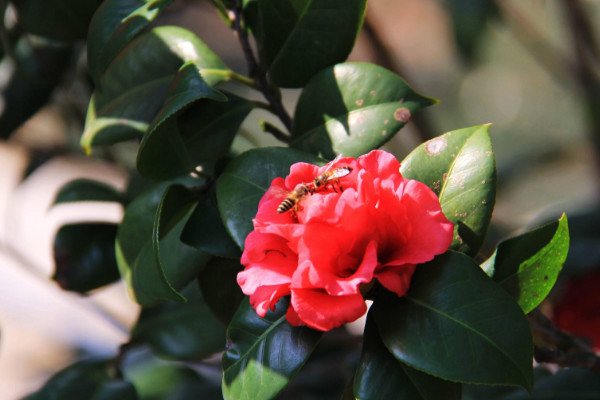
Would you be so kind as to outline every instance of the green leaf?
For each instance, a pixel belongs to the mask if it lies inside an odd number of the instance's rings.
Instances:
[[[84,201],[100,201],[126,203],[125,196],[114,188],[114,187],[105,183],[89,179],[77,179],[66,184],[61,188],[55,199],[54,204]]]
[[[120,276],[115,257],[115,239],[117,231],[117,226],[112,224],[92,223],[88,224],[78,224],[62,226],[57,233],[54,243],[54,250],[55,272],[52,278],[65,290],[84,293],[117,281]]]
[[[110,63],[127,44],[136,36],[170,4],[173,0],[105,0],[95,13],[90,23],[87,41],[87,59],[90,73],[96,85],[100,84],[100,77]]]
[[[399,361],[391,354],[382,342],[374,322],[372,313],[368,314],[363,341],[363,348],[360,361],[354,380],[354,393],[357,400],[377,400],[381,399],[392,400],[435,400],[439,399],[454,400],[461,400],[461,385],[436,378],[414,369]]]
[[[178,360],[200,360],[225,348],[225,327],[213,314],[205,302],[196,282],[192,282],[181,293],[189,300],[185,303],[175,302],[168,302],[157,307],[143,309],[137,322],[132,331],[132,340],[140,340],[148,343],[154,353],[163,358]]]
[[[135,389],[132,384],[118,378],[116,369],[113,360],[84,360],[76,363],[62,370],[47,381],[43,387],[36,392],[27,396],[22,400],[43,400],[66,399],[91,400],[110,400],[114,399],[127,400],[134,400],[138,399]]]
[[[569,232],[567,218],[564,213],[559,220],[545,225],[537,229],[507,240],[500,243],[493,255],[481,267],[516,300],[526,314],[530,312],[542,302],[553,287],[566,259],[569,248]]]
[[[2,92],[3,105],[0,111],[0,139],[8,138],[17,128],[32,116],[49,101],[54,90],[60,82],[72,59],[74,46],[24,35],[16,41],[11,56],[15,68],[4,68],[1,88]]]
[[[10,3],[17,9],[20,24],[28,31],[37,35],[59,40],[72,41],[85,38],[88,30],[88,26],[93,14],[102,1],[100,0],[18,0]]]
[[[200,375],[198,371],[178,363],[166,363],[153,357],[151,353],[143,348],[128,348],[121,365],[121,369],[126,379],[133,383],[141,400],[166,400],[213,399],[220,399],[220,382],[211,375],[218,375],[218,370],[210,371],[208,364],[202,365],[202,369],[209,372],[204,376]]]
[[[452,131],[421,144],[402,161],[401,172],[404,177],[417,180],[428,185],[438,196],[445,216],[455,224],[454,239],[450,249],[458,251],[474,256],[481,246],[487,232],[495,202],[496,188],[496,177],[495,158],[488,132],[489,124]]]
[[[239,261],[241,254],[240,249],[229,235],[221,219],[217,205],[216,190],[214,184],[209,191],[202,198],[190,217],[183,231],[181,238],[182,242],[197,249],[216,256],[235,259]]]
[[[261,148],[247,151],[232,160],[227,166],[217,181],[217,197],[220,214],[230,235],[239,247],[243,249],[245,239],[248,233],[253,229],[252,220],[256,214],[259,200],[270,186],[272,180],[277,177],[286,177],[289,173],[289,168],[293,163],[300,162],[318,163],[323,161],[310,154],[291,149],[279,148]]]
[[[322,69],[345,60],[350,52],[363,22],[366,0],[258,0],[257,26],[254,27],[259,50],[273,82],[280,87],[302,87],[316,73]]]
[[[533,345],[529,324],[522,311],[513,299],[500,287],[490,279],[472,259],[460,253],[449,252],[417,267],[407,296],[399,298],[388,292],[384,292],[382,297],[375,300],[372,312],[381,337],[387,348],[397,359],[421,371],[451,381],[481,384],[517,385],[531,391],[533,384],[533,372],[532,367]]]
[[[180,301],[185,300],[177,291],[182,288],[194,278],[206,263],[209,256],[182,243],[179,238],[189,216],[190,211],[167,207],[166,212],[158,207],[165,203],[163,195],[171,185],[179,183],[190,187],[199,186],[204,182],[188,177],[173,181],[169,181],[158,185],[134,199],[126,208],[123,220],[117,233],[116,244],[117,261],[121,275],[127,284],[131,297],[143,306],[151,306],[166,300]],[[154,249],[158,237],[159,243],[158,251],[162,267],[158,264]],[[167,204],[172,202],[167,196]],[[169,215],[159,215],[165,213]]]
[[[213,175],[216,162],[228,152],[234,137],[243,121],[256,104],[231,94],[228,102],[226,96],[212,88],[205,83],[194,65],[188,64],[181,69],[173,83],[165,104],[148,130],[141,143],[137,158],[137,169],[142,175],[156,179],[165,179],[200,170],[203,174]]]
[[[171,82],[183,64],[190,62],[196,65],[205,82],[211,86],[228,78],[230,71],[220,59],[194,34],[186,29],[170,26],[164,26],[155,28],[135,38],[108,67],[90,101],[86,118],[86,123],[80,144],[89,152],[91,146],[111,144],[140,137],[144,133],[163,105],[167,95]]]
[[[261,400],[271,399],[283,388],[302,366],[316,345],[322,333],[305,327],[292,327],[287,321],[285,316],[289,303],[288,299],[283,298],[277,303],[275,311],[271,311],[263,318],[258,316],[246,299],[236,313],[227,331],[228,348],[223,357],[223,395],[225,400]]]
[[[229,325],[235,313],[245,296],[237,283],[237,275],[244,267],[240,265],[239,258],[235,260],[217,257],[213,257],[201,272],[198,278],[199,285],[207,305],[218,319],[225,325]]]
[[[413,113],[425,107],[437,103],[434,99],[422,96],[413,91],[403,79],[382,67],[365,63],[343,63],[323,70],[313,77],[305,87],[299,99],[294,118],[292,146],[331,159],[337,154],[353,157],[357,157],[384,144],[402,128]]]

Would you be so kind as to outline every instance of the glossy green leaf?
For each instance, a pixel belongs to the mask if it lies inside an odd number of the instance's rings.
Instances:
[[[117,231],[117,225],[97,223],[77,224],[64,226],[57,232],[54,243],[54,251],[55,271],[52,278],[65,290],[84,293],[117,281],[120,276],[115,257],[115,239]]]
[[[167,95],[171,82],[183,64],[190,62],[196,65],[206,83],[213,85],[228,78],[230,71],[220,59],[194,34],[186,29],[170,26],[164,26],[155,28],[135,38],[108,67],[102,77],[99,88],[94,92],[89,105],[81,144],[88,152],[92,146],[109,144],[141,137],[162,107]]]
[[[247,300],[243,301],[227,330],[228,349],[223,356],[223,395],[225,400],[262,400],[271,399],[283,388],[302,366],[316,345],[322,333],[305,327],[292,327],[287,321],[285,316],[289,303],[288,299],[281,299],[277,304],[275,312],[268,312],[264,319],[258,316]]]
[[[95,13],[90,23],[87,41],[87,59],[90,73],[96,84],[100,84],[100,77],[110,63],[127,44],[146,26],[153,21],[173,0],[105,0]]]
[[[121,369],[125,378],[134,384],[140,400],[164,400],[219,399],[221,394],[218,370],[215,368],[211,371],[206,363],[201,367],[206,374],[202,375],[197,371],[180,363],[167,363],[154,357],[145,347],[139,347],[133,348],[128,348],[121,363]]]
[[[372,312],[381,337],[387,348],[399,360],[421,371],[451,381],[482,384],[499,384],[520,386],[530,391],[533,385],[533,372],[532,368],[533,346],[531,332],[528,322],[519,306],[503,289],[490,279],[472,259],[460,253],[449,252],[417,267],[407,296],[399,298],[388,292],[375,300]]]
[[[42,388],[26,397],[22,400],[43,400],[66,399],[91,400],[111,400],[115,399],[126,400],[138,400],[136,390],[132,384],[117,377],[117,372],[113,360],[84,360],[71,365],[59,372],[47,381]]]
[[[237,275],[244,267],[240,265],[239,258],[235,260],[217,257],[213,257],[201,272],[198,278],[199,285],[206,303],[215,315],[224,325],[228,326],[245,296],[242,292],[240,287],[237,283]]]
[[[413,91],[403,79],[382,67],[365,63],[344,63],[325,69],[313,77],[305,87],[299,99],[294,118],[292,146],[330,159],[339,154],[346,156],[357,157],[384,144],[405,125],[413,113],[425,107],[437,103],[434,99],[422,96]]]
[[[179,72],[171,87],[165,104],[148,130],[141,143],[137,158],[137,169],[142,175],[156,179],[165,179],[200,170],[204,174],[213,175],[216,162],[228,152],[234,137],[244,119],[256,104],[231,94],[228,102],[226,96],[206,84],[195,66],[187,63]]]
[[[5,68],[1,85],[3,104],[0,110],[0,139],[8,138],[14,131],[32,116],[49,101],[54,90],[61,80],[72,59],[74,46],[24,35],[17,40],[12,50],[11,56],[17,68]]]
[[[323,161],[310,154],[291,149],[279,148],[262,148],[248,151],[233,159],[227,166],[217,181],[217,195],[218,205],[221,217],[230,235],[239,247],[243,248],[246,236],[253,229],[252,220],[256,214],[259,200],[270,186],[272,180],[277,177],[286,177],[289,173],[289,168],[293,163],[300,162],[318,163]]]
[[[185,300],[177,291],[190,282],[204,266],[209,256],[182,243],[179,238],[189,215],[175,209],[169,217],[163,217],[171,229],[165,229],[166,235],[160,234],[161,230],[155,230],[157,213],[160,204],[164,202],[163,195],[169,186],[177,183],[192,187],[202,185],[204,181],[187,177],[158,185],[134,199],[126,208],[123,220],[117,233],[116,244],[117,261],[121,275],[127,283],[130,295],[135,301],[144,306],[151,306],[166,300],[180,301]],[[158,264],[154,248],[156,236],[159,238],[159,253],[162,266]]]
[[[205,302],[195,281],[181,291],[187,299],[187,303],[173,302],[168,302],[157,307],[143,309],[137,322],[132,331],[132,340],[140,340],[145,342],[150,346],[154,353],[163,358],[178,360],[200,360],[225,348],[225,327],[213,314]]]
[[[350,52],[363,22],[366,0],[258,0],[257,24],[254,28],[259,49],[271,79],[277,85],[283,87],[302,87],[316,73],[322,69],[345,60]]]
[[[229,235],[221,219],[217,205],[216,190],[214,184],[209,191],[201,199],[189,219],[182,233],[181,240],[185,243],[197,249],[216,256],[235,259],[239,261],[241,254],[240,249],[235,243]]]
[[[100,4],[102,0],[19,0],[11,3],[16,9],[18,14],[19,22],[27,31],[37,35],[59,40],[72,41],[85,38],[88,30],[88,26],[93,14]]]
[[[55,199],[54,204],[84,201],[100,201],[125,203],[126,201],[125,196],[114,188],[114,187],[105,183],[89,179],[77,179],[66,184],[61,188]]]
[[[354,396],[360,400],[435,400],[439,399],[452,400],[461,400],[461,385],[451,382],[436,378],[412,368],[398,360],[391,354],[382,342],[374,322],[372,313],[369,313],[365,329],[361,359],[354,380]]]
[[[421,144],[402,161],[401,172],[404,177],[417,180],[428,185],[438,196],[445,216],[455,224],[454,239],[450,248],[472,256],[477,253],[486,235],[495,203],[496,187],[496,176],[495,159],[488,131],[489,125],[481,125],[452,131]]]
[[[569,248],[569,232],[567,218],[564,213],[559,220],[534,230],[501,242],[492,256],[481,267],[512,296],[515,298],[525,313],[528,313],[543,301],[553,287],[566,259]]]

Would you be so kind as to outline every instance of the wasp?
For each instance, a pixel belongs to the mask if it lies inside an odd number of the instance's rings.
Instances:
[[[321,188],[326,189],[330,185],[336,191],[336,186],[333,184],[337,184],[337,188],[341,191],[344,189],[339,185],[339,179],[349,174],[352,170],[352,168],[348,166],[344,166],[331,170],[327,170],[321,174],[314,178],[313,186],[315,191]]]
[[[333,169],[330,169],[331,167],[340,156],[339,155],[323,173],[314,178],[313,182],[298,184],[294,190],[288,193],[286,197],[279,205],[277,209],[277,213],[283,213],[291,210],[296,211],[299,203],[304,197],[315,193],[320,190],[325,190],[330,184],[334,191],[338,191],[336,188],[343,192],[343,188],[339,184],[339,179],[349,174],[352,170],[350,166],[345,166]]]
[[[293,208],[295,209],[301,199],[309,194],[314,193],[314,189],[310,184],[302,183],[297,185],[295,189],[287,194],[286,198],[280,203],[277,209],[277,213],[283,213]]]

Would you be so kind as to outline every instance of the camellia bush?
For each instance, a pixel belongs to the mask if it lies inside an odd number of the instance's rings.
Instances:
[[[87,66],[93,85],[80,145],[93,157],[107,147],[137,140],[135,166],[125,193],[90,179],[70,182],[58,194],[55,204],[90,200],[122,203],[125,211],[120,225],[92,223],[66,225],[59,230],[55,240],[56,280],[63,289],[84,294],[122,278],[132,299],[143,307],[129,339],[112,358],[83,360],[58,373],[27,399],[332,399],[519,399],[561,388],[593,371],[534,369],[534,351],[549,345],[536,327],[548,321],[536,310],[555,284],[570,247],[566,215],[557,215],[555,221],[501,242],[490,257],[479,258],[496,200],[496,165],[488,124],[454,129],[420,144],[403,160],[380,148],[420,111],[438,101],[414,91],[399,75],[376,64],[345,62],[363,24],[367,0],[214,0],[212,4],[237,38],[249,73],[231,70],[195,33],[181,27],[152,23],[172,1],[166,0],[25,0],[13,2],[20,26],[38,36],[66,42],[86,39]],[[257,122],[265,135],[271,135],[282,143],[277,147],[239,146],[245,136],[242,124],[256,108],[271,113],[271,121]],[[292,116],[282,104],[281,88],[302,89]],[[351,335],[343,326],[365,316],[364,335]],[[77,48],[50,48],[53,61]]]

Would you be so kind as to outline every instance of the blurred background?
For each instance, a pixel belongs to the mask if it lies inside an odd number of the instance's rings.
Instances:
[[[400,74],[418,92],[439,99],[441,103],[418,114],[385,147],[401,160],[420,142],[454,129],[490,122],[498,170],[498,195],[488,241],[480,257],[486,258],[499,239],[568,214],[572,240],[565,276],[582,274],[600,266],[600,218],[598,214],[600,158],[600,28],[600,1],[556,0],[369,0],[365,24],[349,60],[377,63]],[[64,52],[63,62],[55,65],[41,63],[33,68],[56,68],[53,81],[40,86],[35,82],[14,83],[19,68],[34,62],[26,47],[15,47],[15,54],[5,55],[0,64],[0,251],[0,399],[16,399],[40,386],[51,374],[87,355],[114,355],[127,338],[140,308],[129,300],[121,283],[84,296],[63,291],[52,279],[54,268],[53,242],[57,230],[66,223],[88,220],[118,222],[123,210],[116,204],[79,203],[51,207],[59,188],[70,180],[87,176],[123,190],[134,162],[137,143],[123,144],[96,151],[87,158],[78,144],[92,87],[85,68],[85,43],[79,42],[66,47],[56,43],[56,52]],[[238,42],[207,0],[175,0],[155,24],[178,24],[196,32],[232,69],[245,74],[247,70]],[[234,144],[239,151],[252,145],[283,145],[259,130],[258,119],[277,120],[255,110],[243,125],[246,135]],[[285,107],[292,113],[300,90],[284,90]],[[15,10],[9,5],[4,19],[7,27],[19,20]],[[28,37],[25,43],[34,49],[40,38]],[[11,59],[16,56],[24,59],[16,63]]]

